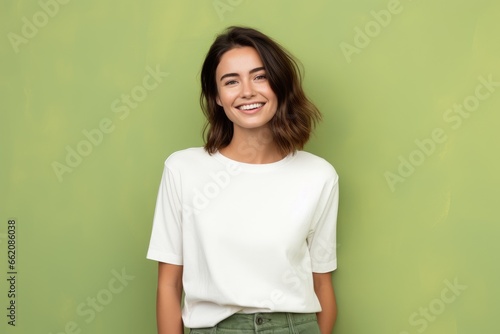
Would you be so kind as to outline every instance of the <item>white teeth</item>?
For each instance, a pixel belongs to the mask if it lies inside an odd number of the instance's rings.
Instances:
[[[258,108],[264,105],[263,103],[253,103],[255,104],[243,105],[239,107],[238,108],[238,109],[243,110],[249,110]]]

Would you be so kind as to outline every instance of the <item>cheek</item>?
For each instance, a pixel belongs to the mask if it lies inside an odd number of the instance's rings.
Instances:
[[[217,84],[217,94],[215,99],[216,103],[220,106],[222,106],[221,96],[219,87]]]
[[[218,101],[219,105],[224,106],[231,106],[236,98],[238,97],[233,93],[226,91],[225,92],[224,90],[220,92],[218,96]]]
[[[277,97],[273,90],[271,88],[269,84],[266,88],[266,94],[269,100],[272,100],[276,102],[277,104]]]
[[[273,102],[272,103],[276,109],[278,106],[278,100],[276,96],[277,95],[272,94],[274,95],[270,95],[269,98],[269,100]]]

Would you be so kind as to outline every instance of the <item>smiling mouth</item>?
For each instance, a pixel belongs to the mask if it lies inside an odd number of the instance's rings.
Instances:
[[[264,103],[252,103],[254,104],[248,104],[239,106],[236,108],[240,110],[247,111],[257,109],[262,107],[263,105],[264,107]]]

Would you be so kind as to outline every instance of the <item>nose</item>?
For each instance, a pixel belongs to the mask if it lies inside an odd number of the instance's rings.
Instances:
[[[254,88],[250,80],[242,80],[241,91],[241,97],[248,98],[254,96]]]

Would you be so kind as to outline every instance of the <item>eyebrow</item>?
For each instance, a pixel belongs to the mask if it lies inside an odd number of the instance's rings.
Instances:
[[[235,73],[226,73],[228,74],[224,74],[220,79],[221,82],[224,78],[231,77],[239,76],[239,74]],[[265,70],[265,68],[263,67],[257,67],[259,68],[255,68],[249,71],[250,74],[263,70]]]

